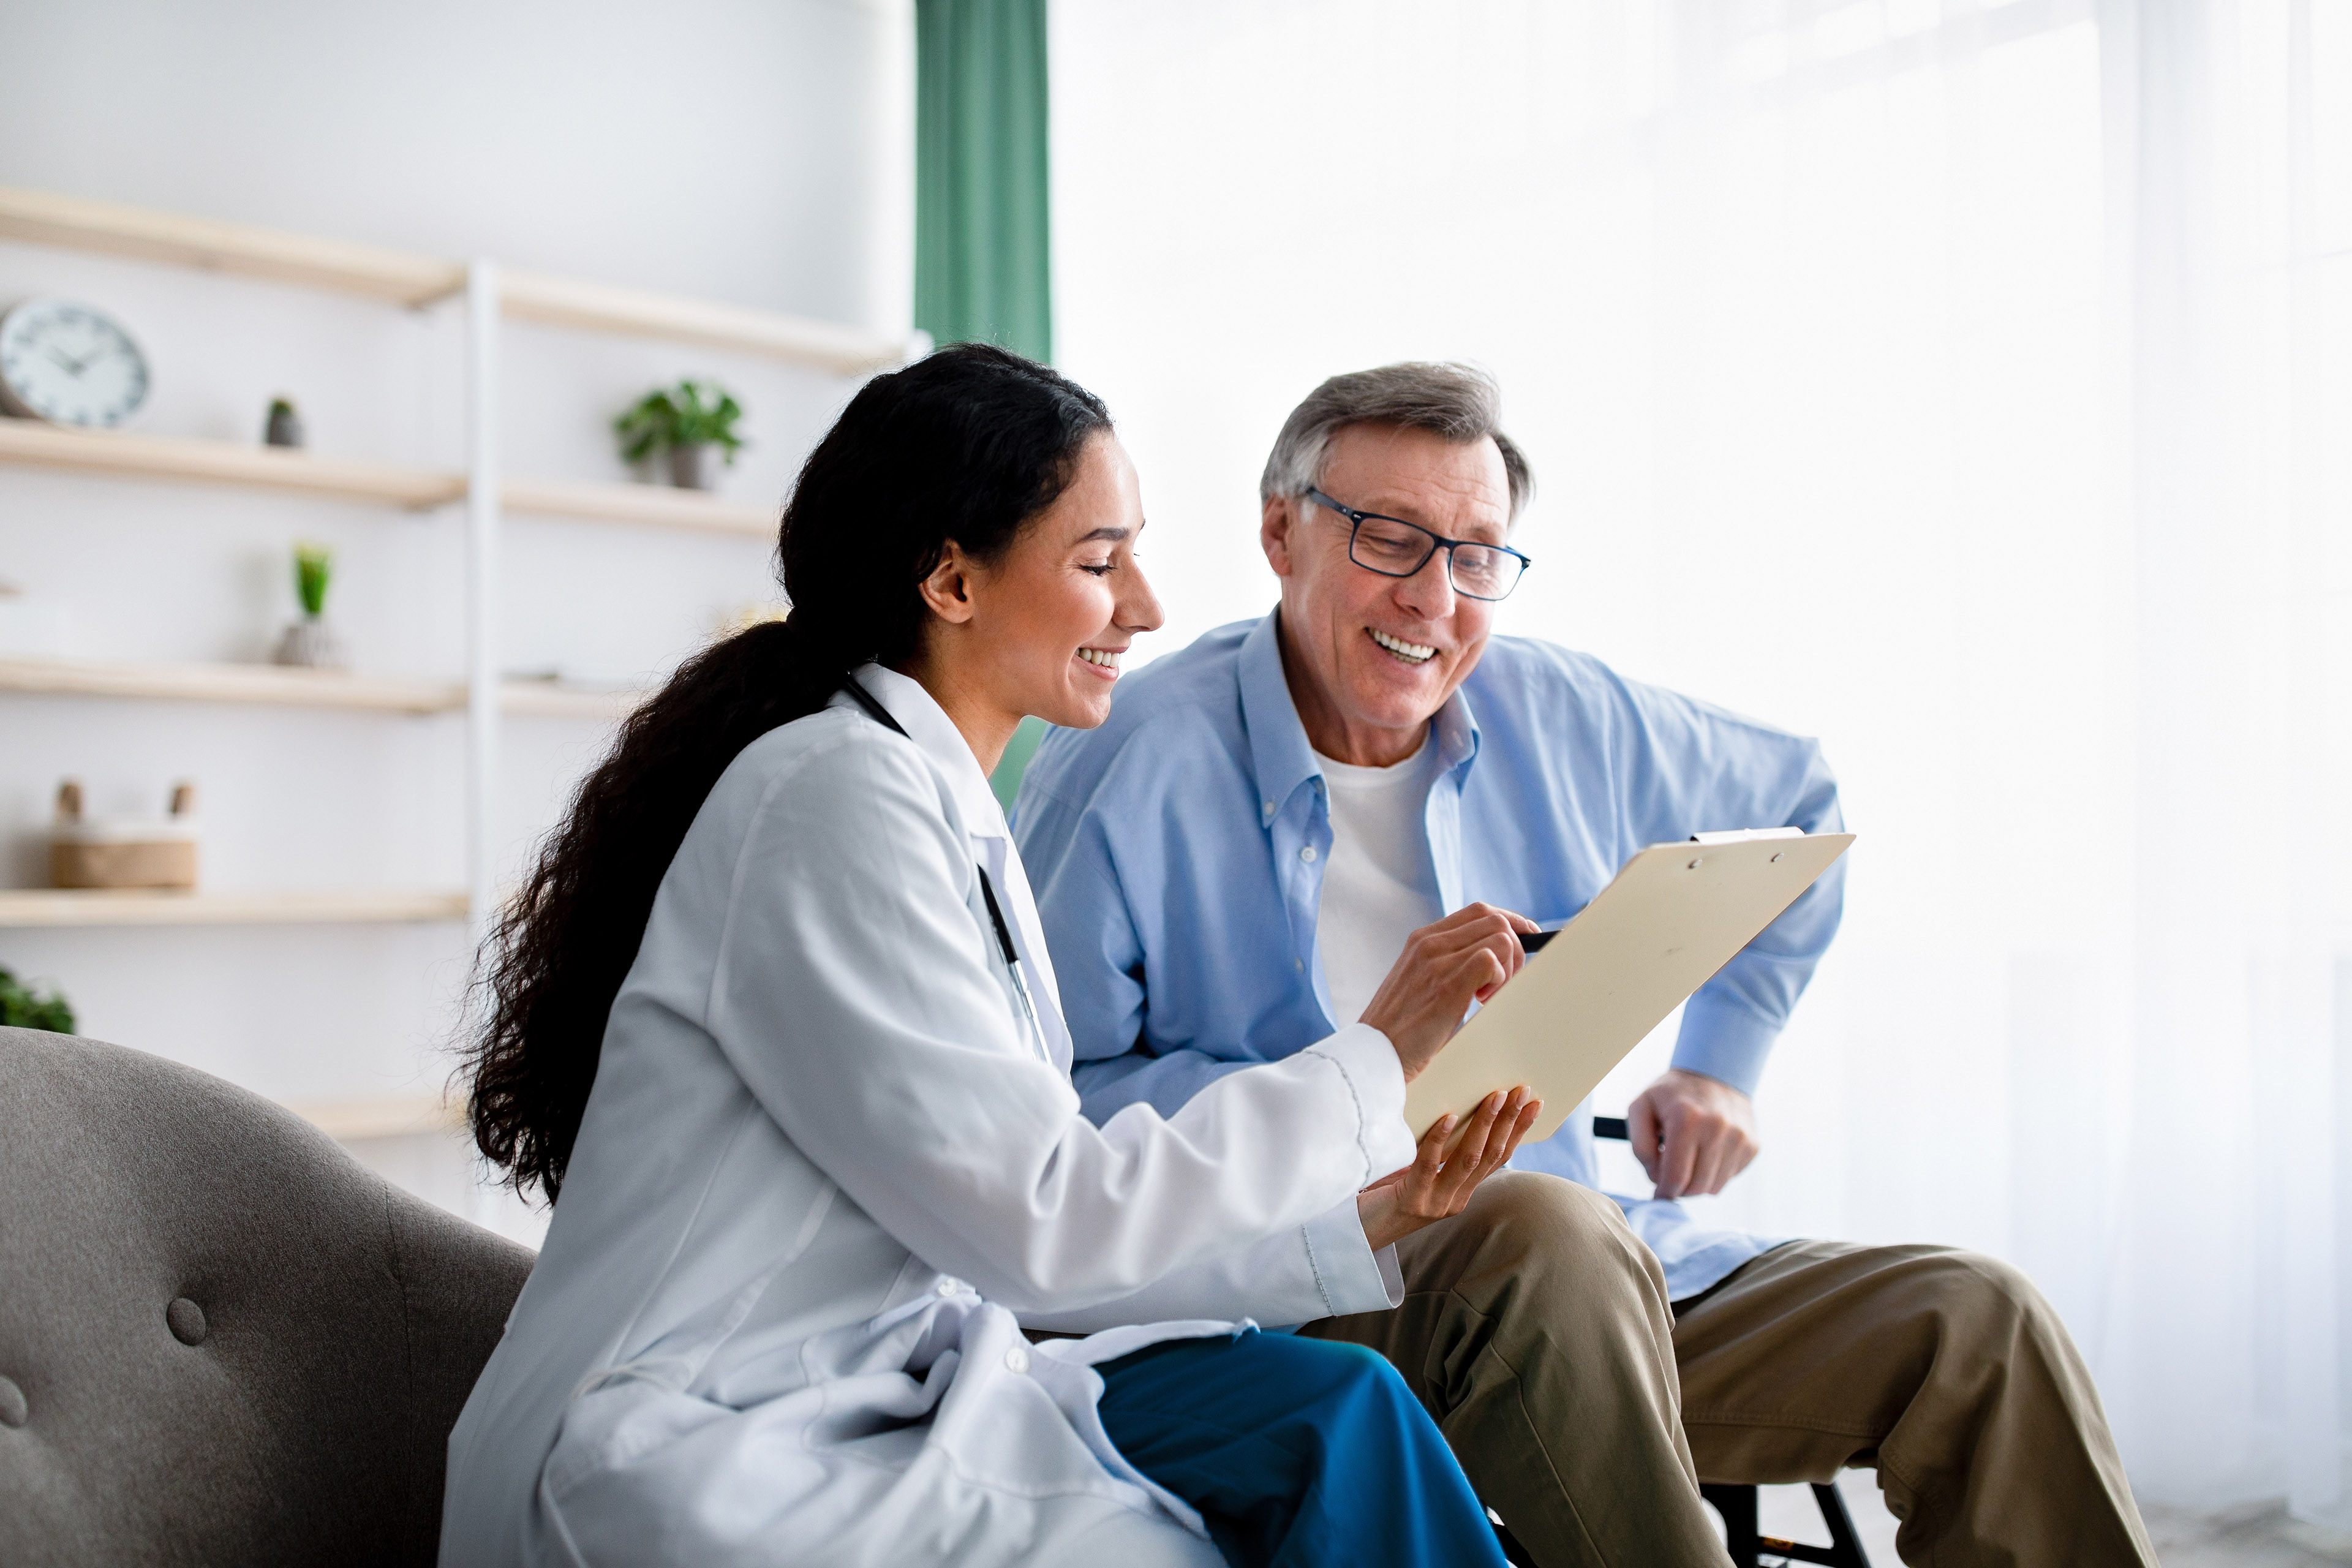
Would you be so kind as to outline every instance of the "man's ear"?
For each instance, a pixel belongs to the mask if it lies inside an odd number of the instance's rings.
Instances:
[[[1270,566],[1278,577],[1286,578],[1292,574],[1291,532],[1298,519],[1297,498],[1276,496],[1267,498],[1262,505],[1261,544]]]
[[[953,541],[949,541],[936,567],[920,584],[919,591],[932,612],[950,624],[962,624],[971,620],[974,611],[971,592],[971,563]]]

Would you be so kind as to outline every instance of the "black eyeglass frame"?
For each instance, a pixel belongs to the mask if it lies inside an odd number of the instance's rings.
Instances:
[[[1339,503],[1312,486],[1305,493],[1307,499],[1348,520],[1351,525],[1349,552],[1351,563],[1376,574],[1403,579],[1418,574],[1441,547],[1447,552],[1447,579],[1454,592],[1488,603],[1499,602],[1516,590],[1533,560],[1512,547],[1482,542],[1450,539],[1404,519],[1357,510]],[[1362,524],[1370,520],[1397,524],[1421,534],[1432,542],[1430,548],[1409,571],[1392,571],[1364,562],[1355,554],[1356,537]],[[1499,552],[1517,560],[1520,570],[1502,594],[1489,596],[1463,588],[1454,574],[1454,549],[1465,545]]]

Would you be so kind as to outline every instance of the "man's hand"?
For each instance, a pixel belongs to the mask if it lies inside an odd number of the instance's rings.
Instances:
[[[1655,1185],[1654,1197],[1661,1199],[1717,1194],[1752,1162],[1760,1148],[1752,1103],[1746,1094],[1718,1079],[1684,1069],[1669,1069],[1632,1102],[1627,1119],[1631,1147]]]
[[[1478,1184],[1505,1165],[1542,1109],[1541,1102],[1524,1084],[1507,1094],[1495,1090],[1475,1109],[1456,1142],[1457,1118],[1451,1114],[1442,1117],[1421,1139],[1416,1162],[1362,1190],[1358,1198],[1360,1216],[1371,1248],[1376,1252],[1434,1222],[1462,1213]]]

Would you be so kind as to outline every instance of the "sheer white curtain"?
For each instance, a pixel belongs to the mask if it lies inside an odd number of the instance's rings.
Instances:
[[[1760,1098],[1768,1152],[1715,1212],[1771,1232],[1965,1243],[2020,1262],[2061,1306],[2098,1373],[2137,1480],[2148,1496],[2197,1504],[2285,1494],[2301,1515],[2352,1530],[2345,1467],[2352,1420],[2352,0],[1197,0],[1183,5],[1056,0],[1055,43],[1058,335],[1066,369],[1109,397],[1145,477],[1146,555],[1172,615],[1160,650],[1272,600],[1255,540],[1255,477],[1279,418],[1323,374],[1402,357],[1472,357],[1496,370],[1540,484],[1520,542],[1538,563],[1504,626],[1591,650],[1620,668],[1823,738],[1858,832],[1845,931],[1778,1053]],[[1603,1091],[1621,1100],[1660,1064],[1656,1040]]]

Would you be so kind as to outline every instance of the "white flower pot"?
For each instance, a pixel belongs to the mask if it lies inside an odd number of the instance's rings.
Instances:
[[[672,447],[668,454],[672,482],[676,487],[706,491],[716,490],[723,460],[723,451],[716,443],[695,443]]]

